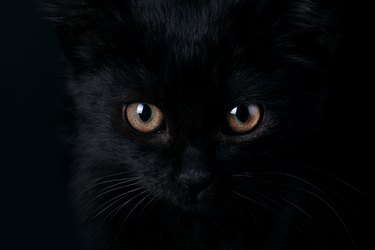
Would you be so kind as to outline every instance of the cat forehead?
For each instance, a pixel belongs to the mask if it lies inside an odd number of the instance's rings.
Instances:
[[[262,1],[252,0],[210,0],[202,1],[170,0],[143,0],[105,1],[83,0],[79,1],[67,0],[55,0],[61,3],[59,13],[63,13],[59,17],[63,43],[65,50],[73,63],[85,64],[89,66],[97,64],[108,58],[120,58],[134,62],[134,57],[147,65],[157,64],[168,59],[170,64],[177,62],[176,66],[182,66],[182,61],[202,67],[219,60],[231,60],[225,57],[236,56],[235,53],[243,55],[247,52],[255,60],[253,53],[262,52],[277,55],[296,44],[294,29],[310,34],[317,32],[315,27],[322,27],[324,18],[318,20],[313,9],[315,1],[307,0]],[[309,41],[324,41],[319,36],[319,40],[309,39]],[[271,51],[278,46],[282,46],[278,51]],[[288,41],[292,40],[289,46]]]
[[[310,25],[305,21],[311,18],[311,0],[260,1],[220,0],[192,1],[176,0],[172,1],[154,0],[101,1],[87,0],[83,1],[59,0],[70,4],[65,7],[65,16],[62,20],[62,37],[64,46],[74,65],[79,65],[77,72],[88,70],[91,72],[103,64],[114,70],[120,84],[134,92],[144,93],[148,90],[152,90],[152,95],[156,93],[160,96],[165,93],[178,99],[183,93],[210,98],[215,93],[222,92],[226,95],[230,95],[230,91],[238,91],[233,96],[252,93],[264,86],[266,90],[271,89],[278,84],[267,84],[273,80],[264,79],[268,72],[258,73],[266,68],[271,69],[272,63],[283,68],[286,61],[309,65],[310,61],[304,58],[305,52],[300,58],[299,51],[304,51],[304,47],[294,49],[297,41],[292,34],[285,35],[282,28],[288,27],[287,31],[291,31],[294,26],[305,32],[312,27],[322,27],[318,25]],[[280,25],[281,29],[274,30],[273,21],[274,16],[257,16],[261,11],[256,11],[258,3],[272,2],[274,6],[289,3],[299,3],[287,12],[286,25]],[[267,19],[267,25],[260,24]],[[283,72],[278,67],[275,71]],[[302,18],[303,22],[295,21]],[[264,69],[259,71],[256,67]],[[289,51],[291,56],[287,58]]]
[[[150,95],[169,93],[172,97],[186,94],[208,96],[221,90],[232,81],[231,77],[244,76],[245,73],[234,72],[232,68],[235,58],[240,54],[245,55],[236,46],[227,29],[228,13],[237,1],[218,1],[127,1],[131,3],[118,10],[118,26],[104,31],[113,34],[109,38],[116,47],[115,54],[107,53],[108,58],[111,58],[112,65],[122,74],[119,78],[127,78],[122,83],[128,88],[146,94],[148,89],[153,91]],[[129,17],[125,15],[130,11]],[[125,34],[123,36],[117,35],[121,33]]]
[[[173,37],[182,37],[185,39],[197,40],[216,27],[220,25],[220,20],[226,17],[226,16],[235,5],[237,1],[227,0],[209,0],[207,1],[135,1],[130,7],[133,15],[133,19],[147,29],[151,30],[152,32],[162,34]]]
[[[218,106],[227,106],[237,102],[247,101],[251,101],[255,102],[268,95],[266,93],[285,83],[279,82],[273,82],[269,74],[263,73],[254,68],[239,70],[227,68],[221,72],[216,68],[207,69],[205,68],[199,69],[192,66],[190,70],[184,72],[166,68],[162,70],[150,71],[137,66],[122,68],[120,69],[114,65],[114,70],[110,69],[109,73],[105,73],[112,79],[102,81],[114,87],[114,92],[120,95],[131,101],[144,101],[156,104],[164,103],[167,107],[177,106],[181,109],[192,107],[199,109],[203,108],[201,105],[215,109],[222,109]]]
[[[128,35],[122,37],[129,46],[129,49],[136,51],[143,50],[136,55],[140,56],[145,55],[147,60],[154,57],[170,60],[170,64],[180,63],[185,60],[195,64],[204,63],[201,61],[211,53],[218,53],[218,47],[222,46],[225,39],[228,44],[230,35],[227,27],[230,21],[228,15],[232,4],[234,6],[236,1],[210,0],[212,1],[135,1],[130,4],[130,14],[128,20],[125,16],[127,11],[119,13],[121,29],[129,31]],[[130,23],[133,27],[128,27]]]

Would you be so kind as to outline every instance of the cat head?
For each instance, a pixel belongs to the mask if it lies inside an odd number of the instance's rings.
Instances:
[[[58,26],[63,47],[72,66],[72,76],[69,86],[71,94],[74,98],[80,127],[76,150],[86,181],[106,176],[126,175],[129,181],[139,189],[135,194],[146,193],[161,200],[165,200],[184,210],[194,211],[220,205],[235,193],[240,193],[249,188],[249,182],[240,177],[264,170],[264,166],[283,165],[298,158],[298,146],[318,124],[324,111],[324,95],[327,69],[337,41],[336,25],[328,1],[311,0],[255,1],[154,1],[134,0],[122,1],[58,0],[56,11]]]

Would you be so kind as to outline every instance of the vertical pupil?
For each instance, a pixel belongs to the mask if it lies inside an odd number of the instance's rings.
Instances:
[[[139,104],[137,108],[137,113],[142,121],[145,122],[149,121],[151,117],[152,113],[152,111],[149,105],[145,104]]]
[[[243,123],[247,121],[248,120],[250,115],[249,112],[248,108],[245,106],[239,106],[237,109],[236,116],[239,121]]]

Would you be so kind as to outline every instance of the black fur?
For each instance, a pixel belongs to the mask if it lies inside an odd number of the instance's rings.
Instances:
[[[81,235],[87,249],[326,249],[349,249],[355,245],[340,211],[340,198],[331,189],[334,185],[332,180],[320,184],[315,180],[324,180],[315,163],[319,162],[320,130],[325,118],[325,106],[333,56],[339,37],[336,20],[337,16],[333,1],[313,0],[122,0],[101,1],[57,0],[56,17],[63,47],[72,65],[69,89],[74,101],[78,128],[74,152],[75,157],[72,189],[79,221]],[[145,135],[134,132],[122,121],[121,111],[123,104],[138,101],[158,105],[165,114],[169,133]],[[264,110],[263,122],[252,133],[241,136],[225,135],[223,130],[226,113],[237,103],[258,103]],[[203,173],[212,177],[210,184],[202,193],[198,202],[191,202],[176,177],[182,173],[190,178]]]

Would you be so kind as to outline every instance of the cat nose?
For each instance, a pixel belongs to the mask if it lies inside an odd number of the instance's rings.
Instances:
[[[179,182],[181,183],[183,187],[188,189],[192,194],[197,195],[206,188],[208,187],[211,181],[211,176],[209,172],[202,172],[196,173],[181,173],[178,177]]]

